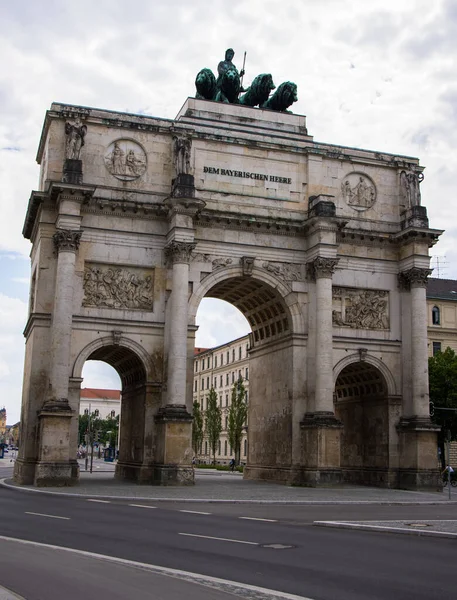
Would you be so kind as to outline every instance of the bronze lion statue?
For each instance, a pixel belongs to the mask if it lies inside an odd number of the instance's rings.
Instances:
[[[203,68],[197,75],[195,80],[196,92],[196,98],[201,99],[209,100],[213,100],[216,94],[216,79],[211,69],[207,68]]]
[[[220,80],[218,89],[214,99],[220,102],[237,104],[239,102],[238,97],[241,86],[239,73],[234,67],[224,72]]]
[[[271,74],[259,74],[252,82],[251,86],[247,89],[245,94],[240,97],[239,102],[241,104],[253,107],[259,105],[261,105],[267,101],[271,92],[275,87]]]
[[[277,111],[292,112],[287,110],[292,104],[298,100],[297,93],[297,84],[287,81],[280,85],[269,99],[261,105],[261,108],[265,108]]]

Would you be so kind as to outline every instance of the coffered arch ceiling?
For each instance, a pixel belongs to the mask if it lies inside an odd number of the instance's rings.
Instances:
[[[263,342],[283,336],[292,330],[290,313],[282,298],[276,290],[263,282],[250,277],[233,277],[219,282],[212,287],[205,297],[216,298],[228,302],[240,310],[248,321],[252,329],[253,339],[254,344]]]

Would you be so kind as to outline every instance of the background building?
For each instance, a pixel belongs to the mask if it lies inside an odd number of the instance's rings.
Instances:
[[[440,351],[444,351],[448,347],[457,352],[457,280],[430,278],[427,289],[428,338],[429,356],[433,355]]]
[[[120,414],[121,406],[121,394],[119,390],[84,388],[81,391],[79,414],[81,415],[90,413],[102,419],[105,419],[109,417],[114,418]]]
[[[195,348],[194,359],[194,377],[193,400],[199,402],[202,412],[206,412],[208,393],[212,386],[218,395],[219,403],[222,413],[222,430],[216,455],[216,462],[223,464],[227,463],[234,455],[234,451],[230,447],[227,437],[228,414],[231,402],[231,397],[233,384],[241,377],[246,390],[246,402],[249,402],[249,335],[247,335],[211,349]],[[202,446],[202,453],[196,457],[203,461],[208,462],[212,459],[207,437],[205,435]],[[247,461],[247,434],[245,430],[242,441],[240,456],[241,464]]]

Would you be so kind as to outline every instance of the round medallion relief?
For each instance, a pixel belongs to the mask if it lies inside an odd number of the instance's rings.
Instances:
[[[147,164],[146,154],[141,146],[137,143],[130,140],[120,139],[111,143],[105,156],[105,165],[109,172],[115,177],[124,181],[132,181],[142,176],[146,170]]]
[[[353,172],[347,175],[343,180],[341,187],[342,196],[348,205],[359,211],[364,211],[373,206],[376,200],[376,188],[374,182],[365,174]]]

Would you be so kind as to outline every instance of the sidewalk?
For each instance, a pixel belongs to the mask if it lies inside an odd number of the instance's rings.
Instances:
[[[161,486],[141,485],[131,482],[114,479],[115,464],[94,459],[93,473],[84,470],[84,461],[80,461],[80,482],[74,487],[58,487],[36,488],[32,486],[16,486],[10,478],[2,485],[36,493],[55,494],[74,497],[78,496],[111,499],[165,501],[211,502],[297,504],[385,504],[390,505],[401,504],[457,504],[457,492],[449,502],[447,492],[421,492],[348,485],[314,488],[285,486],[277,483],[245,480],[239,472],[218,471],[214,469],[195,469],[195,486]],[[8,460],[7,466],[12,466]]]

